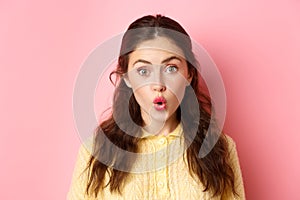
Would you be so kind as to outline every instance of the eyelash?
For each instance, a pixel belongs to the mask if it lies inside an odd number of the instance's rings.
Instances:
[[[165,68],[164,72],[165,70],[165,72],[170,74],[171,73],[177,72],[178,71],[178,67],[175,65],[167,65]],[[144,67],[141,67],[137,69],[138,74],[142,76],[148,76],[150,74],[149,69],[148,69]],[[168,69],[172,69],[172,71],[168,71]]]
[[[144,68],[138,68],[137,71],[139,75],[144,76],[148,75],[149,73],[148,69]],[[145,70],[145,71],[143,74],[142,71]]]
[[[178,71],[178,67],[175,65],[168,65],[165,70],[167,73],[171,73],[176,72]],[[167,70],[171,68],[172,69],[176,69],[174,70],[176,71],[172,70],[172,72],[168,72]]]

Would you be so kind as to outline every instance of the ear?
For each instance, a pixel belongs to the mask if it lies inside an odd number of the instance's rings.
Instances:
[[[126,87],[132,88],[132,87],[128,78],[129,77],[125,75],[124,77],[123,75],[123,78],[125,82],[125,84],[128,86]]]

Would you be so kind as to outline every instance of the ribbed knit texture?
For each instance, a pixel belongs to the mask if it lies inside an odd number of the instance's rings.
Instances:
[[[183,138],[182,127],[180,124],[174,131],[167,136],[150,136],[144,131],[144,138],[139,145],[140,149],[140,155],[135,163],[133,170],[136,173],[131,173],[129,179],[124,187],[122,195],[115,193],[110,193],[109,186],[99,193],[97,199],[86,196],[85,191],[87,183],[87,171],[84,170],[91,155],[91,142],[81,146],[74,172],[70,190],[68,194],[68,200],[124,200],[140,200],[144,199],[155,200],[191,200],[195,199],[199,200],[241,199],[245,199],[244,188],[236,147],[234,141],[228,136],[226,136],[229,146],[231,163],[235,173],[236,180],[236,189],[240,197],[234,196],[231,193],[213,198],[209,192],[203,192],[204,188],[202,184],[197,178],[190,175],[186,159],[182,155],[186,153],[183,143]],[[108,180],[108,176],[106,176],[106,181]]]

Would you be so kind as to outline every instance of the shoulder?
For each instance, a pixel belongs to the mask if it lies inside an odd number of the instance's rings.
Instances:
[[[245,199],[245,194],[243,180],[242,174],[240,166],[238,153],[236,148],[236,144],[234,140],[229,136],[224,134],[225,136],[225,138],[228,144],[228,156],[229,162],[232,168],[234,175],[235,183],[235,191],[237,192],[238,196],[233,196],[229,198],[224,198],[227,199]]]
[[[238,159],[238,155],[236,143],[232,137],[226,134],[224,134],[224,137],[227,144],[227,155],[229,156],[229,160],[231,160],[233,162],[237,162],[239,158]]]
[[[235,149],[236,149],[236,144],[233,138],[230,136],[226,134],[223,134],[228,147],[229,152],[230,152]]]
[[[80,169],[81,170],[85,169],[93,153],[92,153],[93,148],[93,144],[92,140],[88,139],[88,140],[81,142],[81,144],[78,151],[77,156],[77,160],[76,167]]]
[[[227,135],[225,135],[225,139],[227,143],[227,155],[229,158],[229,160],[233,166],[234,167],[238,166],[239,169],[239,158],[237,150],[236,143],[233,139],[233,138]]]
[[[91,157],[92,153],[92,144],[91,140],[87,140],[84,142],[82,142],[79,148],[77,159],[73,173],[72,181],[71,184],[67,197],[68,200],[87,199],[85,195],[85,189],[87,184],[88,178],[88,170],[86,170],[88,165],[87,165]]]

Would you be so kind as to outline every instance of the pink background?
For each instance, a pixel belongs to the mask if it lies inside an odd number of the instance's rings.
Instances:
[[[247,198],[256,200],[277,199],[300,199],[300,161],[299,157],[300,135],[299,131],[300,117],[300,94],[299,90],[300,80],[300,2],[295,0],[265,1],[254,0],[250,1],[160,1],[156,0],[104,1],[28,1],[0,1],[0,89],[1,93],[0,106],[0,121],[1,125],[0,136],[0,199],[38,199],[49,200],[64,199],[69,188],[72,173],[80,142],[73,119],[72,106],[72,94],[74,83],[82,62],[97,45],[109,38],[124,31],[133,20],[143,15],[160,13],[172,17],[181,23],[195,40],[204,46],[217,64],[224,80],[228,99],[227,116],[224,131],[234,138],[237,144],[244,179]]]

